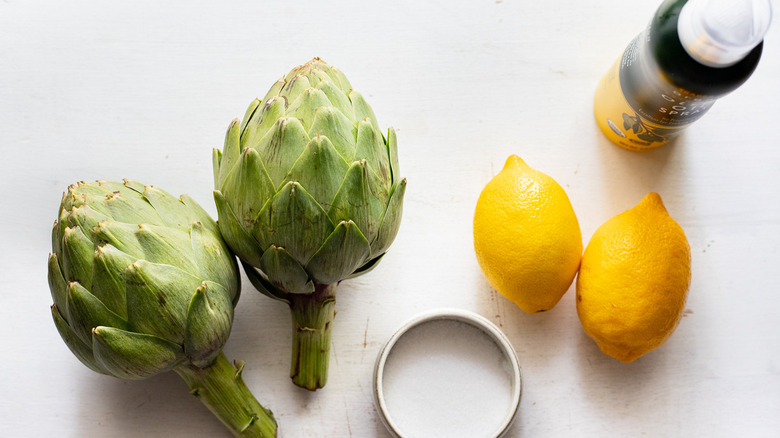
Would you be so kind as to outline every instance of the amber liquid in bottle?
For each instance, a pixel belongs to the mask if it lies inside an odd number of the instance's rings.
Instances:
[[[694,59],[684,48],[678,34],[678,19],[682,8],[688,0],[667,0],[659,7],[648,28],[634,39],[598,84],[594,100],[594,112],[599,127],[612,142],[628,150],[643,151],[657,148],[669,142],[681,131],[705,114],[717,99],[737,88],[748,79],[755,69],[761,56],[763,42],[759,43],[740,61],[725,67],[708,66]]]

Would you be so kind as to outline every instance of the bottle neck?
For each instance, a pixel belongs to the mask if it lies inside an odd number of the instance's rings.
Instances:
[[[723,96],[737,88],[748,79],[755,69],[761,57],[763,43],[760,43],[754,48],[740,61],[733,65],[722,67],[712,67],[704,64],[689,54],[683,46],[678,32],[680,11],[690,1],[684,0],[665,0],[658,9],[647,31],[647,44],[648,56],[652,58],[664,80],[678,88],[684,89],[692,93],[705,96]]]
[[[709,67],[722,68],[731,66],[742,60],[761,42],[768,29],[772,13],[770,0],[689,0],[682,8],[679,15],[677,30],[680,42],[687,53],[698,62]]]

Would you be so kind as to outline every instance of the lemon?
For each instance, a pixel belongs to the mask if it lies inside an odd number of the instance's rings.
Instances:
[[[576,302],[578,315],[585,331],[598,345],[604,353],[624,362],[630,362],[662,345],[676,329],[683,313],[691,277],[689,244],[681,227],[668,214],[658,193],[648,193],[637,206],[608,220],[596,230],[585,250],[576,284]]]
[[[474,243],[477,260],[491,286],[526,312],[531,313],[546,311],[554,307],[572,284],[580,262],[582,251],[582,239],[579,224],[569,199],[562,187],[549,176],[532,168],[516,155],[511,155],[507,160],[502,170],[485,186],[478,199],[473,221]]]

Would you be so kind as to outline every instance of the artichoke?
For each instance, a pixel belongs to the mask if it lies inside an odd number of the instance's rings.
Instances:
[[[122,183],[100,181],[69,186],[63,197],[53,231],[53,250],[48,262],[49,284],[54,303],[51,310],[55,324],[62,338],[78,359],[94,371],[124,379],[141,379],[173,369],[185,380],[193,393],[237,436],[271,437],[276,435],[276,423],[271,413],[259,404],[241,379],[242,363],[230,364],[221,350],[231,331],[234,307],[240,293],[240,278],[235,258],[224,244],[215,223],[199,205],[186,195],[178,199],[159,189],[128,181]]]
[[[391,128],[384,137],[370,107],[339,70],[315,58],[276,82],[264,98],[251,103],[242,122],[234,119],[227,132],[223,151],[214,150],[213,161],[218,225],[227,244],[240,258],[250,280],[261,293],[289,303],[293,322],[293,340],[291,376],[295,384],[311,390],[323,387],[327,380],[331,325],[335,312],[336,287],[340,281],[366,273],[376,265],[393,241],[399,228],[406,182],[399,174],[395,131]]]

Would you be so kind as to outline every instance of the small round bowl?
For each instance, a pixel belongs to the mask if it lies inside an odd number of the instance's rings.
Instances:
[[[386,397],[387,391],[392,389],[386,386],[399,378],[394,376],[388,381],[385,377],[388,360],[399,341],[406,336],[405,342],[423,342],[406,335],[412,330],[417,337],[426,336],[425,325],[436,321],[453,321],[467,324],[452,324],[447,330],[444,338],[436,334],[434,325],[427,326],[432,349],[448,348],[448,339],[456,339],[463,344],[463,339],[475,340],[472,327],[483,334],[497,346],[502,357],[500,361],[485,362],[488,366],[498,368],[490,372],[497,372],[496,376],[506,377],[506,383],[512,387],[499,398],[508,399],[505,414],[498,424],[486,424],[484,433],[480,430],[480,438],[502,437],[508,431],[518,412],[522,389],[520,369],[516,353],[506,335],[496,326],[484,317],[468,311],[457,309],[438,309],[415,316],[400,326],[380,350],[374,370],[374,395],[380,418],[394,437],[406,438],[419,432],[420,436],[433,436],[432,431],[421,431],[407,429],[404,433],[403,418],[394,417],[393,408],[389,406]],[[422,407],[427,419],[432,415],[445,415],[440,420],[448,422],[469,417],[469,423],[483,419],[475,417],[473,412],[459,412],[426,405]],[[458,347],[445,352],[447,360],[436,363],[435,368],[460,366],[455,362],[466,363],[475,359],[479,368],[479,357],[467,357],[472,353],[467,353],[462,357],[458,357]],[[446,398],[468,397],[468,393],[457,392],[459,389],[468,391],[475,386],[471,375],[461,375],[461,381],[470,385],[459,385],[460,382],[451,382],[452,388],[447,391]],[[425,386],[412,381],[404,384],[413,388],[408,395],[410,400],[419,395],[419,391],[424,390]],[[426,344],[414,347],[401,347],[401,361],[409,348],[417,348],[420,355],[427,355]],[[485,339],[486,348],[491,349],[493,356],[497,356]],[[469,438],[476,438],[474,431],[470,431]],[[449,370],[442,369],[442,375],[446,375]],[[454,375],[459,375],[460,371],[454,371]],[[443,334],[441,326],[438,331]],[[484,338],[477,333],[477,337]],[[391,373],[401,372],[393,370]]]

